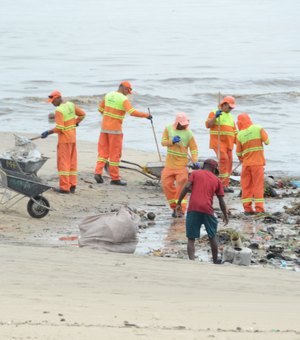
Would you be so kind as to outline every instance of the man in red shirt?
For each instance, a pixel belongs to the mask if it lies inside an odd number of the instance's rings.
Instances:
[[[188,192],[191,192],[186,219],[186,235],[188,239],[187,251],[190,260],[195,260],[195,239],[200,237],[200,228],[203,223],[206,229],[210,242],[213,260],[216,265],[218,262],[218,246],[216,238],[218,220],[214,215],[213,204],[213,198],[215,194],[218,198],[220,207],[224,216],[223,219],[226,226],[228,223],[228,218],[226,206],[223,198],[224,196],[224,191],[223,186],[220,180],[217,176],[219,174],[218,163],[210,158],[204,161],[203,169],[199,170],[193,171],[179,197],[176,209],[180,209],[182,200]]]

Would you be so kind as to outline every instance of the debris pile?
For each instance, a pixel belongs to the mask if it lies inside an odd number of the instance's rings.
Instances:
[[[35,144],[29,139],[27,137],[23,137],[15,135],[15,147],[7,151],[0,155],[0,158],[8,160],[14,160],[22,162],[27,162],[31,161],[34,162],[38,161],[42,158],[40,153],[37,149]]]

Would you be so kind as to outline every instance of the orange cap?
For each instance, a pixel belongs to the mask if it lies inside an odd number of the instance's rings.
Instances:
[[[130,82],[128,81],[123,81],[119,84],[128,89],[129,95],[132,91],[132,87]]]
[[[174,127],[176,130],[178,123],[183,126],[187,126],[189,125],[189,121],[185,113],[183,112],[179,112],[181,113],[178,113],[175,120]]]
[[[55,90],[53,91],[52,91],[48,97],[48,100],[47,101],[52,103],[55,98],[58,98],[62,96],[60,91],[56,90]]]
[[[225,97],[224,97],[220,104],[221,105],[225,103],[226,103],[231,107],[229,108],[234,109],[236,105],[235,100],[235,98],[231,96],[227,96]]]

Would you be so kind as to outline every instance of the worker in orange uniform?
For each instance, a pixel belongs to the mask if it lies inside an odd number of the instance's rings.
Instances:
[[[219,164],[219,170],[220,172],[219,177],[224,187],[224,192],[231,192],[232,190],[228,188],[229,184],[229,180],[232,170],[232,152],[235,141],[237,130],[235,125],[234,120],[231,114],[231,110],[235,108],[235,100],[233,96],[225,96],[219,105],[218,109],[216,109],[210,113],[206,121],[206,128],[210,128],[210,143],[209,147],[214,150],[218,158]]]
[[[163,133],[161,142],[162,146],[167,147],[167,155],[165,165],[161,175],[162,187],[171,209],[173,210],[172,217],[179,217],[183,216],[186,210],[187,202],[187,196],[182,201],[180,212],[175,210],[179,196],[188,179],[188,171],[187,167],[189,159],[189,149],[190,151],[194,169],[199,169],[200,165],[198,162],[198,148],[194,137],[192,131],[188,129],[189,125],[189,121],[185,113],[182,112],[177,114],[174,124],[172,124],[166,127]]]
[[[72,102],[64,102],[61,94],[58,90],[54,90],[48,97],[48,102],[52,103],[56,107],[55,112],[55,121],[56,125],[54,129],[45,131],[41,134],[41,138],[45,138],[54,133],[58,133],[57,156],[57,165],[59,177],[59,189],[54,190],[60,193],[66,194],[70,193],[75,193],[77,182],[77,159],[76,136],[76,128],[85,117],[86,113]]]
[[[103,116],[100,134],[98,144],[98,157],[94,177],[97,183],[103,183],[104,181],[102,175],[103,169],[106,163],[109,163],[109,171],[111,178],[111,184],[124,186],[128,183],[125,181],[121,180],[119,172],[119,164],[121,159],[123,138],[122,125],[126,112],[127,112],[132,116],[152,119],[151,114],[138,111],[134,108],[132,106],[126,96],[132,92],[132,85],[127,81],[122,81],[118,89],[119,90],[107,93],[101,102],[98,110]]]
[[[263,143],[268,146],[269,140],[267,133],[261,126],[253,124],[248,114],[243,113],[238,116],[237,125],[239,130],[236,143],[236,153],[239,159],[242,163],[241,181],[242,193],[242,201],[245,213],[250,214],[264,212],[264,171],[265,161]],[[253,209],[251,204],[254,199],[255,211]]]

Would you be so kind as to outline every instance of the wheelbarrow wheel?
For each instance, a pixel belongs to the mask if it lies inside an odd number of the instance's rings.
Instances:
[[[30,216],[34,218],[42,218],[46,216],[48,214],[50,206],[49,202],[45,197],[41,196],[37,196],[33,198],[35,199],[30,199],[27,205],[27,210]]]

